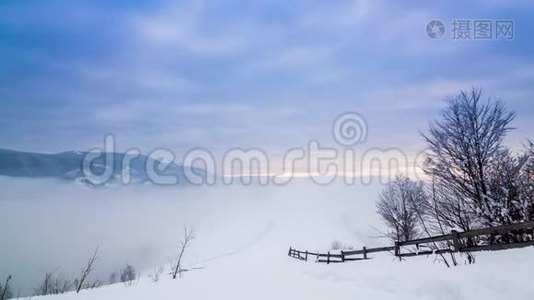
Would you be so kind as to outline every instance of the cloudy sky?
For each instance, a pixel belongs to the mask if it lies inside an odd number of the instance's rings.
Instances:
[[[137,147],[145,151],[158,147],[165,147],[180,153],[192,147],[206,147],[217,153],[231,147],[259,147],[273,153],[281,153],[290,147],[304,146],[312,137],[332,145],[331,125],[336,116],[347,111],[357,111],[367,119],[369,129],[366,147],[398,147],[411,151],[423,146],[417,130],[424,130],[429,120],[436,117],[446,97],[473,86],[483,87],[488,95],[502,98],[519,114],[514,124],[518,128],[509,143],[521,143],[525,137],[534,138],[534,40],[533,4],[523,1],[450,1],[442,4],[426,1],[409,2],[368,0],[354,1],[111,1],[103,0],[81,1],[29,1],[1,0],[0,8],[0,147],[29,151],[50,152],[87,149],[101,145],[105,133],[113,133],[117,139],[118,150]],[[514,20],[514,40],[453,40],[452,23],[456,19],[481,20]],[[430,39],[425,32],[426,24],[435,18],[445,22],[445,36],[441,39]]]

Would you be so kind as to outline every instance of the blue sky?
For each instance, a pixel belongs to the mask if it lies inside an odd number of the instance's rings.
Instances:
[[[483,87],[490,96],[503,98],[518,114],[510,143],[515,145],[534,135],[534,94],[534,17],[534,5],[526,1],[450,1],[441,4],[425,1],[284,1],[27,1],[2,0],[0,6],[0,147],[31,151],[52,152],[101,146],[104,135],[109,132],[116,136],[119,150],[137,146],[145,152],[157,147],[166,147],[180,153],[192,147],[206,147],[216,152],[233,147],[259,147],[273,153],[280,153],[291,147],[304,146],[312,137],[332,145],[331,124],[336,116],[347,111],[357,111],[366,117],[370,128],[366,147],[398,147],[409,152],[423,147],[418,131],[426,128],[428,121],[436,117],[446,97],[473,86]],[[450,39],[452,19],[514,20],[515,35],[514,41],[455,41]],[[445,21],[447,32],[442,40],[432,40],[425,35],[425,26],[432,18]]]

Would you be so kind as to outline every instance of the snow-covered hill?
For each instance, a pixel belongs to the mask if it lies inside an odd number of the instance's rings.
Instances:
[[[306,299],[313,300],[336,299],[370,299],[379,300],[402,299],[410,300],[445,299],[457,300],[472,299],[497,300],[507,299],[522,300],[533,299],[534,289],[532,282],[532,249],[514,250],[496,253],[479,255],[480,263],[470,266],[461,266],[451,269],[445,269],[442,265],[434,263],[431,258],[419,258],[403,262],[393,261],[389,256],[354,264],[323,265],[315,264],[306,264],[281,257],[270,256],[259,258],[251,254],[252,249],[246,254],[228,258],[223,261],[206,264],[205,269],[189,274],[178,280],[173,280],[167,277],[156,283],[144,278],[132,287],[117,284],[97,289],[84,291],[79,294],[70,293],[58,296],[48,296],[41,299],[61,300],[65,299],[102,299],[119,300],[142,299],[186,299],[190,300],[221,299]]]
[[[72,185],[52,185],[44,181],[19,182],[13,179],[3,179],[0,184],[9,187],[1,202],[0,219],[8,225],[9,231],[0,261],[4,272],[14,272],[15,278],[37,273],[36,283],[46,271],[57,270],[67,275],[75,275],[98,243],[101,253],[93,276],[106,280],[109,273],[129,263],[135,265],[142,275],[140,281],[129,288],[120,283],[91,290],[33,299],[110,299],[203,299],[410,299],[534,299],[534,287],[531,283],[534,248],[477,254],[478,263],[448,269],[432,257],[419,257],[400,262],[389,254],[373,255],[373,260],[331,265],[297,261],[287,256],[288,247],[320,251],[329,250],[333,242],[355,247],[388,245],[388,241],[377,237],[381,224],[373,208],[379,185],[350,187],[338,183],[327,187],[298,182],[284,187],[247,187],[243,186],[191,188],[181,190],[141,186],[126,189],[98,190],[85,189]],[[165,274],[156,284],[148,278],[155,267],[166,264],[177,248],[184,223],[196,229],[197,237],[185,258],[186,267],[195,269],[174,280]],[[37,195],[26,188],[29,184],[36,189],[48,189],[48,193]],[[35,227],[19,226],[31,219]]]

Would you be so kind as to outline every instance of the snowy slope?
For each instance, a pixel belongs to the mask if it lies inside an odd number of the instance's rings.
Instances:
[[[356,264],[332,265],[305,264],[280,257],[276,258],[271,256],[258,260],[249,253],[214,263],[206,264],[206,269],[188,274],[178,281],[166,277],[156,284],[142,279],[136,286],[128,287],[118,284],[98,289],[85,291],[77,294],[43,297],[43,299],[224,299],[401,299],[531,299],[534,295],[534,287],[532,283],[532,249],[480,255],[481,262],[473,266],[462,266],[447,270],[441,265],[432,264],[432,259],[420,258],[400,263],[387,258],[377,259]]]
[[[87,190],[68,185],[54,187],[53,194],[65,197],[75,193],[76,199],[69,205],[49,199],[52,206],[40,206],[32,199],[39,198],[22,188],[28,184],[19,185],[11,183],[6,199],[20,197],[18,202],[0,202],[2,208],[29,213],[34,206],[35,212],[51,214],[60,207],[65,210],[54,219],[44,217],[34,219],[40,228],[64,226],[72,228],[56,234],[59,240],[68,240],[68,245],[55,241],[42,242],[38,237],[29,237],[32,241],[22,242],[15,238],[8,239],[5,253],[10,260],[20,260],[16,253],[40,242],[39,259],[46,258],[48,265],[31,266],[31,270],[40,272],[60,266],[66,274],[75,274],[97,242],[102,250],[97,273],[108,274],[112,266],[120,267],[128,261],[143,271],[138,283],[130,287],[120,284],[56,296],[49,296],[37,299],[259,299],[477,299],[534,299],[534,287],[531,282],[534,248],[477,254],[478,264],[448,269],[432,257],[420,257],[401,262],[386,254],[376,255],[369,261],[330,265],[301,262],[287,257],[287,250],[290,245],[300,249],[327,251],[333,241],[357,247],[386,245],[387,241],[375,238],[377,233],[371,226],[380,228],[380,223],[375,213],[374,202],[379,186],[349,187],[338,185],[323,187],[306,184],[296,184],[285,187],[211,187],[187,189],[178,195],[175,190],[140,187],[133,192],[131,188],[123,190]],[[195,227],[198,236],[185,259],[186,266],[200,269],[185,273],[182,279],[173,280],[166,276],[154,284],[148,277],[154,267],[166,263],[178,243],[183,223]],[[17,232],[17,220],[10,220],[14,236],[31,236],[30,232]],[[48,230],[36,228],[39,237]],[[70,260],[73,267],[63,265]],[[47,257],[48,251],[58,253]],[[92,223],[95,219],[99,220],[99,226]],[[74,236],[71,230],[76,230],[79,234]]]

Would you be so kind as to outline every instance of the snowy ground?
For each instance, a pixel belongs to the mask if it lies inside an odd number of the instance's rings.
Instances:
[[[3,178],[2,184],[8,187],[0,202],[0,219],[7,224],[9,232],[0,262],[0,277],[6,272],[43,275],[45,271],[59,268],[66,274],[75,274],[92,250],[92,245],[99,244],[101,251],[96,276],[103,276],[129,261],[143,271],[140,281],[129,288],[119,284],[57,296],[49,296],[42,299],[203,299],[410,299],[534,299],[532,277],[534,248],[477,254],[478,264],[448,269],[432,257],[419,257],[400,262],[388,254],[374,255],[372,260],[330,265],[298,261],[287,257],[288,246],[311,250],[328,250],[333,241],[357,247],[386,245],[387,241],[375,238],[377,232],[370,226],[379,227],[380,223],[375,213],[374,202],[379,186],[349,187],[338,185],[323,187],[301,184],[285,187],[220,187],[178,191],[174,189],[133,188],[103,191],[61,185],[46,193],[34,193],[35,189],[26,189],[28,183],[20,184]],[[185,259],[186,265],[200,269],[185,273],[182,279],[173,280],[166,276],[156,283],[147,278],[153,267],[166,263],[179,241],[182,223],[194,226],[198,236]],[[31,230],[21,225],[29,220],[37,225]]]
[[[479,255],[480,262],[473,266],[462,266],[447,270],[441,265],[433,264],[431,258],[425,259],[419,258],[404,262],[392,261],[390,257],[356,263],[332,265],[306,264],[271,254],[265,253],[266,257],[258,258],[254,247],[241,254],[216,262],[205,264],[206,269],[188,274],[179,280],[164,278],[158,284],[142,279],[136,286],[126,287],[119,284],[75,294],[66,294],[61,296],[45,297],[47,299],[171,299],[179,298],[188,299],[376,299],[486,299],[534,299],[534,286],[532,282],[532,249],[508,251],[489,255]]]

